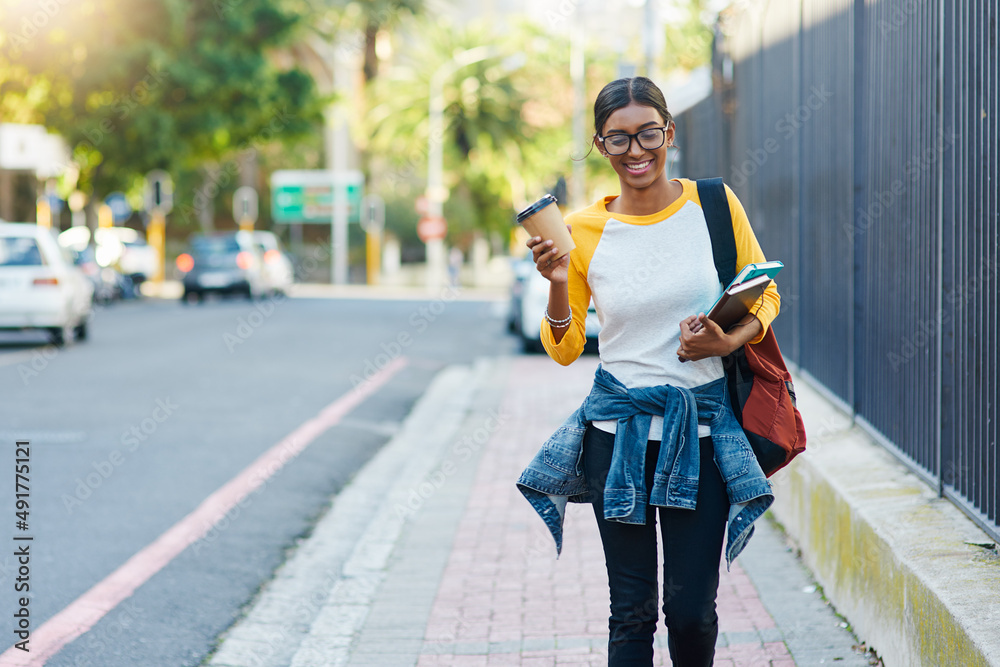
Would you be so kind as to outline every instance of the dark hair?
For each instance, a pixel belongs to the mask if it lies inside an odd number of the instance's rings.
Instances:
[[[613,112],[634,102],[641,105],[651,107],[658,111],[664,121],[668,125],[673,121],[672,116],[668,110],[662,91],[649,79],[645,77],[631,77],[618,79],[607,84],[598,95],[594,105],[595,135],[600,133],[604,125]]]

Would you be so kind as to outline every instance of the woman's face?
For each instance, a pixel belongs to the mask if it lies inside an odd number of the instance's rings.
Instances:
[[[674,135],[673,124],[668,128],[662,145],[654,149],[643,148],[636,137],[632,137],[628,151],[620,155],[609,155],[608,149],[617,152],[608,142],[610,137],[616,134],[633,135],[647,129],[665,127],[667,124],[655,108],[633,102],[628,105],[614,111],[600,130],[600,136],[605,138],[605,142],[597,141],[598,147],[609,160],[611,165],[618,175],[623,188],[642,189],[660,181],[667,163],[667,147],[672,143]]]

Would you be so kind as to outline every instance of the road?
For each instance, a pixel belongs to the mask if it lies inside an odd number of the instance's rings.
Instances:
[[[268,450],[370,378],[385,383],[317,435],[220,524],[158,568],[147,564],[136,591],[48,661],[49,666],[162,667],[199,664],[222,632],[324,510],[333,494],[388,440],[435,374],[449,363],[468,363],[481,356],[517,353],[517,341],[506,333],[503,302],[464,300],[446,292],[431,300],[290,299],[258,302],[234,301],[187,306],[158,300],[117,304],[95,314],[89,340],[58,351],[24,335],[4,335],[0,342],[0,464],[8,467],[0,491],[0,516],[6,517],[0,536],[0,606],[5,647],[16,642],[12,611],[17,609],[15,535],[32,535],[30,566],[30,625],[34,631],[163,535]],[[30,520],[27,532],[15,529],[14,439],[30,440]]]

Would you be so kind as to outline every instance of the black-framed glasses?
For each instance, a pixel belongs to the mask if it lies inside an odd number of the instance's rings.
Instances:
[[[654,150],[659,148],[664,144],[666,126],[656,128],[648,128],[634,134],[618,133],[598,138],[603,144],[607,154],[615,156],[627,153],[630,149],[633,138],[637,141],[641,148],[648,150]]]

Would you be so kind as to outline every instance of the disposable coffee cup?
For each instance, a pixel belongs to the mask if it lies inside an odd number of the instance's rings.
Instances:
[[[558,248],[558,254],[555,259],[561,258],[576,247],[557,204],[557,199],[551,195],[546,195],[516,215],[517,221],[532,237],[540,237],[542,241],[553,240],[553,247]]]

